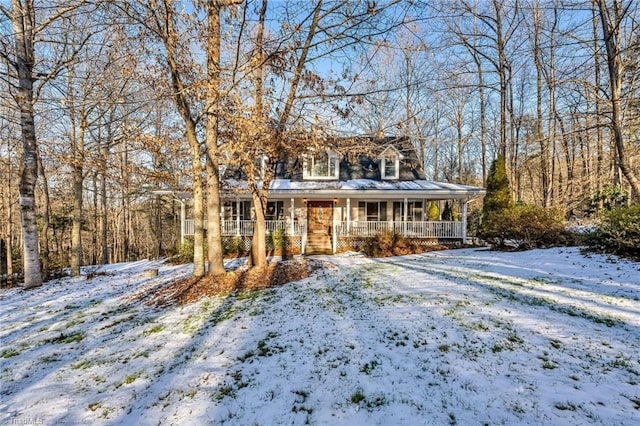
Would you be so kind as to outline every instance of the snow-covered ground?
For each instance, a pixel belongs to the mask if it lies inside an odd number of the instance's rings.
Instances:
[[[35,291],[9,290],[1,291],[0,424],[160,424],[191,425],[220,424],[253,425],[298,424],[358,425],[482,424],[581,424],[640,425],[640,264],[600,255],[582,256],[576,248],[507,253],[467,249],[381,259],[352,256],[321,257],[328,266],[307,279],[276,289],[203,300],[186,306],[148,307],[133,296],[189,274],[190,266],[160,265],[159,277],[143,278],[142,271],[151,266],[147,261],[99,268],[104,275],[56,280]]]

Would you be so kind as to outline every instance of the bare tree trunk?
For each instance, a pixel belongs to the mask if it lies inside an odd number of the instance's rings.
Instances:
[[[101,157],[101,163],[102,161],[100,177],[100,220],[101,250],[100,263],[104,265],[109,263],[108,238],[107,188],[106,178],[108,147],[104,147]]]
[[[536,122],[536,135],[540,148],[540,170],[542,202],[542,207],[549,207],[549,201],[550,189],[548,158],[549,157],[548,148],[548,138],[544,135],[543,120],[543,76],[544,72],[543,67],[542,50],[540,46],[540,38],[542,25],[541,20],[541,11],[538,7],[533,11],[534,37],[534,61],[536,69],[536,109],[537,113]]]
[[[71,246],[71,276],[79,276],[83,260],[82,235],[83,203],[83,190],[84,172],[83,168],[84,158],[84,140],[85,128],[81,123],[77,135],[73,128],[71,129],[73,161],[72,167],[73,193],[72,223]],[[74,114],[75,108],[71,107],[71,114]],[[71,122],[73,127],[75,120],[72,118]]]
[[[193,171],[192,187],[194,196],[193,207],[194,213],[194,258],[193,277],[201,277],[206,274],[204,256],[204,226],[203,222],[204,218],[203,178],[203,171],[201,163],[201,155],[198,142],[192,142],[196,138],[194,125],[192,131],[188,130],[186,139],[190,140]]]
[[[502,7],[497,0],[493,0],[494,9],[496,13],[495,18],[496,30],[496,47],[498,54],[498,63],[497,70],[499,78],[500,110],[500,140],[498,153],[507,159],[507,126],[508,104],[508,90],[507,71],[508,67],[505,50],[505,44],[502,23]]]
[[[23,258],[24,288],[29,289],[42,285],[42,276],[39,255],[39,241],[37,223],[35,195],[35,187],[37,180],[37,143],[34,123],[33,94],[33,68],[35,59],[34,48],[34,38],[35,12],[32,0],[12,0],[12,13],[11,18],[14,30],[15,44],[15,64],[18,74],[18,85],[14,96],[20,111],[20,121],[23,147],[22,154],[21,176],[19,188],[20,196],[22,230],[23,240]]]
[[[98,185],[98,174],[96,170],[92,174],[92,185],[93,189],[92,200],[93,209],[92,220],[91,245],[91,255],[90,264],[94,265],[98,264],[98,253],[99,247],[98,243],[99,223],[99,211],[98,196],[99,192]]]
[[[51,215],[50,200],[47,176],[45,172],[40,154],[38,154],[38,166],[39,174],[42,178],[43,201],[42,210],[43,225],[41,234],[42,248],[41,256],[42,258],[42,272],[44,280],[48,280],[50,275],[50,256],[49,237],[50,219]]]
[[[264,210],[265,212],[265,203],[263,199],[257,191],[252,191],[252,197],[255,213],[255,223],[251,249],[250,264],[252,267],[262,268],[267,266],[266,255],[266,224]]]
[[[256,217],[249,261],[249,265],[260,268],[267,266],[266,253],[266,239],[265,204],[268,191],[268,187],[266,191],[264,186],[270,184],[264,180],[270,180],[270,170],[264,170],[264,173],[256,173],[255,168],[255,163],[251,162],[248,166],[248,176],[249,186],[251,190],[253,204]],[[268,0],[262,0],[257,28],[256,41],[256,50],[255,61],[257,65],[254,72],[255,76],[255,101],[254,116],[260,130],[264,124],[263,99],[263,86],[264,70],[265,66],[263,49],[264,29]],[[259,190],[256,180],[258,176],[262,176],[263,182],[263,190]],[[277,159],[269,159],[269,161],[274,161]],[[264,138],[262,138],[262,143],[264,143]],[[264,151],[260,154],[264,155]]]
[[[221,4],[216,1],[208,1],[207,6],[208,23],[207,42],[207,74],[206,115],[207,119],[205,134],[206,156],[207,186],[207,234],[209,269],[209,275],[215,276],[225,273],[223,258],[221,228],[221,218],[219,166],[218,133],[219,98],[220,82],[220,18]]]
[[[601,194],[603,187],[603,182],[606,181],[604,162],[604,140],[602,116],[602,101],[600,91],[602,84],[601,80],[600,55],[599,37],[598,30],[598,19],[596,7],[596,2],[592,2],[592,7],[593,50],[595,87],[594,89],[595,103],[597,136],[596,145],[597,156],[596,159],[596,194]],[[599,209],[603,208],[604,204],[604,200],[599,200]]]
[[[614,0],[610,10],[606,0],[598,0],[599,11],[602,24],[603,36],[606,48],[611,96],[610,100],[612,109],[611,126],[617,157],[617,164],[630,185],[633,199],[640,200],[640,181],[631,167],[626,156],[623,131],[621,99],[622,93],[622,83],[624,71],[624,64],[622,60],[622,50],[620,36],[620,25],[624,17],[632,6],[634,2],[629,2],[624,7],[618,0]]]
[[[474,54],[474,61],[475,59],[478,75],[478,83],[480,103],[480,115],[481,137],[481,151],[482,181],[483,187],[486,183],[487,172],[486,139],[486,109],[484,91],[484,87],[483,70],[481,62],[478,57]]]
[[[9,280],[13,280],[13,259],[12,255],[13,247],[13,236],[12,227],[13,223],[12,193],[13,189],[11,175],[12,177],[11,160],[7,161],[7,178],[6,193],[2,200],[2,201],[6,208],[6,228],[3,232],[5,236],[6,262],[5,261],[7,275]]]

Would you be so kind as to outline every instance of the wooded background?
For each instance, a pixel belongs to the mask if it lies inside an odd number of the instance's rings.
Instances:
[[[231,164],[245,168],[252,177],[256,157],[273,157],[320,144],[324,137],[364,135],[409,137],[414,142],[428,179],[483,186],[490,163],[500,152],[504,155],[515,201],[547,207],[562,206],[568,218],[587,216],[597,200],[625,197],[637,200],[640,196],[640,17],[636,0],[516,1],[431,1],[121,0],[2,0],[0,7],[0,201],[0,273],[10,275],[24,268],[27,277],[70,266],[77,275],[80,266],[172,255],[176,250],[180,204],[170,197],[153,195],[154,189],[171,187],[194,191],[196,220],[196,276],[204,273],[202,221],[215,229],[215,218],[202,212],[219,210],[219,166]],[[215,260],[215,233],[209,233],[209,261]],[[254,204],[264,203],[265,194],[254,185]]]

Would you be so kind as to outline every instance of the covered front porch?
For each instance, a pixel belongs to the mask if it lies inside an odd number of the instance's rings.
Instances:
[[[266,226],[268,235],[280,234],[286,236],[293,248],[304,254],[330,254],[354,248],[353,245],[385,232],[394,232],[406,238],[425,240],[425,243],[465,243],[467,238],[466,232],[467,200],[446,200],[405,198],[401,199],[376,199],[347,197],[327,199],[308,198],[273,199],[267,203]],[[247,244],[253,234],[255,223],[255,213],[250,201],[237,196],[235,200],[228,200],[223,203],[221,229],[224,238],[237,238]],[[439,213],[444,211],[444,205],[449,204],[457,212],[455,220],[429,220],[428,210],[434,203]],[[185,236],[194,235],[194,222],[190,219],[185,219],[183,228]]]
[[[267,232],[271,242],[280,241],[285,236],[293,251],[305,254],[329,254],[352,249],[381,233],[393,232],[424,244],[463,244],[467,242],[467,216],[468,204],[484,193],[484,189],[463,185],[423,180],[399,181],[379,181],[368,179],[360,179],[341,181],[293,181],[289,179],[276,179],[271,182],[265,213]],[[245,244],[250,241],[255,225],[255,212],[246,182],[240,181],[227,181],[221,211],[222,227],[221,231],[224,238],[235,238]],[[194,233],[193,221],[182,216],[182,238]]]

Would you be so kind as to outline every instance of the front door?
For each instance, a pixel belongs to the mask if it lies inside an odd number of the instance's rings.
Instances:
[[[330,254],[332,251],[332,246],[331,233],[333,221],[333,202],[329,201],[308,201],[307,206],[307,220],[308,228],[306,249],[304,254]]]
[[[308,201],[308,225],[309,233],[313,234],[330,235],[333,221],[333,202],[329,201]]]

